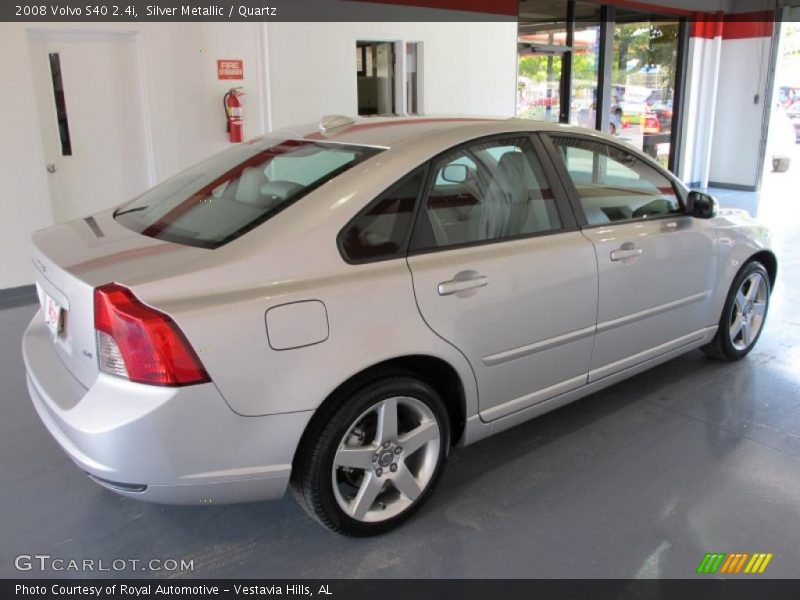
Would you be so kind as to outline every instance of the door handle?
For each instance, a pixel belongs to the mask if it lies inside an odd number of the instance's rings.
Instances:
[[[51,174],[55,173],[57,170],[57,166],[53,163],[48,163],[46,167],[47,172]]]
[[[626,242],[618,249],[612,251],[609,258],[613,261],[618,261],[639,256],[643,253],[643,250],[631,242]]]
[[[479,274],[473,271],[464,271],[459,273],[452,279],[438,284],[438,294],[441,296],[451,295],[460,292],[486,286],[488,283],[488,277]]]

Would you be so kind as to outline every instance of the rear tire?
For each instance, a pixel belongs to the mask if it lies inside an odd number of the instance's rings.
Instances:
[[[310,516],[332,531],[346,535],[360,537],[382,534],[398,526],[412,516],[430,496],[441,476],[449,447],[450,427],[447,410],[437,392],[426,383],[410,375],[395,375],[366,383],[346,393],[320,415],[305,436],[294,462],[291,487],[300,504]]]
[[[742,268],[734,279],[728,294],[716,334],[713,340],[701,349],[709,356],[722,360],[733,361],[741,359],[749,353],[758,341],[767,317],[771,291],[769,276],[764,266],[759,261],[751,261]]]

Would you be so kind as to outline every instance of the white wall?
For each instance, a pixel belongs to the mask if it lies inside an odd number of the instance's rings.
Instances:
[[[684,102],[685,102],[681,128],[683,150],[677,175],[685,181],[703,187],[707,187],[709,178],[711,153],[717,97],[719,67],[721,48],[721,38],[691,37],[689,41]]]
[[[143,29],[142,38],[156,161],[157,179],[161,180],[202,159],[229,146],[221,97],[231,87],[243,85],[245,92],[243,103],[243,118],[245,139],[265,132],[265,107],[262,93],[263,61],[261,54],[259,24],[237,23],[181,23],[177,24],[153,24]],[[244,60],[244,80],[217,80],[216,59],[240,59]]]
[[[683,152],[678,173],[684,180],[704,187],[711,185],[754,188],[757,184],[762,166],[762,127],[765,117],[769,68],[772,51],[771,23],[726,21],[697,28],[702,35],[690,38],[687,65],[685,96],[685,111],[683,115]],[[759,13],[748,13],[762,19],[769,18]]]
[[[729,185],[750,187],[756,184],[761,166],[760,153],[766,94],[767,76],[771,51],[771,37],[757,37],[742,39],[722,39],[720,62],[709,179],[711,183],[721,183]],[[753,101],[757,94],[758,102]]]
[[[24,29],[7,23],[1,23],[0,28],[0,75],[4,84],[0,96],[0,173],[0,212],[3,216],[0,231],[0,289],[30,283],[33,276],[30,260],[30,232],[51,224],[52,214],[47,195],[43,153],[37,128],[35,110],[30,91],[34,87],[28,64]]]
[[[426,114],[456,113],[513,116],[515,109],[516,55],[516,23],[385,22],[381,23],[267,23],[269,71],[269,95],[273,128],[314,121],[326,114],[357,114],[355,58],[356,40],[422,42],[421,48],[423,109]]]

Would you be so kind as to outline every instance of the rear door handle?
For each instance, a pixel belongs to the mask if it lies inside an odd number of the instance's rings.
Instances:
[[[486,286],[488,283],[488,277],[477,273],[473,271],[462,271],[452,279],[438,284],[438,294],[441,296],[451,295],[460,292]]]
[[[639,256],[643,253],[643,250],[631,242],[626,242],[618,249],[612,251],[609,258],[613,261],[618,261]]]

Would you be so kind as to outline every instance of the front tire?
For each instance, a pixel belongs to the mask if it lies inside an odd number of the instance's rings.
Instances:
[[[367,383],[342,397],[335,407],[323,411],[303,440],[292,473],[292,490],[303,508],[322,525],[338,533],[360,537],[380,534],[393,529],[413,515],[430,495],[441,475],[449,446],[450,427],[447,410],[437,392],[426,383],[412,376],[398,375]]]
[[[770,279],[765,267],[759,261],[751,261],[744,266],[737,275],[732,284],[725,303],[717,332],[712,342],[703,348],[707,355],[724,360],[732,361],[741,359],[751,351],[760,337],[767,315],[771,292]]]

